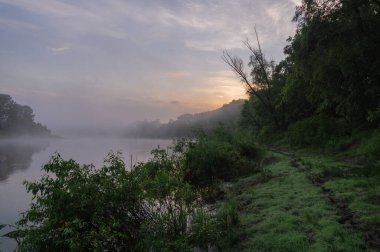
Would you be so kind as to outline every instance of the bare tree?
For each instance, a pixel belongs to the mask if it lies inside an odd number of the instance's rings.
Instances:
[[[274,105],[270,101],[268,94],[265,90],[269,89],[272,84],[271,80],[271,76],[274,70],[274,62],[272,61],[268,62],[265,58],[263,53],[261,47],[258,35],[255,26],[255,33],[257,41],[257,49],[254,48],[250,43],[248,39],[243,42],[252,54],[250,58],[249,66],[253,68],[250,74],[251,78],[249,78],[249,75],[245,72],[243,60],[237,56],[233,56],[226,50],[223,51],[222,60],[230,66],[232,70],[236,73],[246,88],[247,92],[251,95],[255,96],[262,104],[267,111],[271,116],[276,126],[280,126],[275,111]]]

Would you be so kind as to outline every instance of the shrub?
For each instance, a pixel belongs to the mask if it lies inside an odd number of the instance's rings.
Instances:
[[[255,160],[257,159],[259,155],[259,151],[255,143],[255,141],[253,137],[244,132],[240,132],[236,133],[234,138],[233,145],[235,145],[241,157],[250,160]]]
[[[364,154],[368,155],[370,158],[379,159],[380,155],[380,130],[378,130],[374,132],[371,137],[367,143],[363,148],[363,150]]]
[[[124,250],[133,251],[189,251],[195,247],[203,247],[214,242],[214,237],[204,235],[214,232],[215,225],[208,225],[214,221],[209,215],[204,215],[201,222],[198,213],[203,209],[198,202],[193,188],[183,180],[182,172],[179,168],[180,158],[161,150],[155,150],[151,159],[147,163],[136,165],[132,171],[127,171],[121,157],[111,153],[104,166],[98,169],[90,165],[80,165],[73,160],[64,160],[57,154],[42,168],[46,173],[40,181],[25,183],[28,191],[33,194],[33,201],[29,210],[22,214],[21,218],[17,223],[17,230],[8,235],[17,239],[20,251],[81,251],[85,250],[118,251]]]
[[[244,235],[243,229],[241,229],[240,223],[240,219],[238,211],[238,203],[234,201],[230,201],[223,204],[219,210],[217,214],[217,222],[218,230],[222,230],[221,231],[220,237],[223,237],[223,239],[218,240],[217,244],[219,248],[224,249],[222,248],[233,247],[241,240]]]
[[[39,182],[25,182],[27,190],[33,194],[33,201],[29,210],[22,214],[22,218],[18,222],[18,235],[19,249],[23,251],[74,250],[96,249],[101,250],[108,249],[119,250],[123,247],[134,247],[140,237],[139,229],[145,220],[147,213],[142,204],[141,191],[139,184],[134,181],[131,174],[126,171],[123,161],[117,155],[111,154],[105,166],[98,170],[89,164],[81,166],[73,160],[64,160],[57,154],[42,168],[46,173]],[[136,213],[133,215],[126,215],[126,213]]]
[[[202,139],[189,148],[185,154],[186,170],[187,171],[185,179],[194,185],[201,186],[206,186],[212,184],[219,179],[229,180],[235,176],[237,172],[240,161],[240,157],[238,152],[233,147],[230,143],[214,140]]]
[[[258,133],[258,139],[262,142],[271,142],[275,141],[276,134],[273,134],[277,131],[271,126],[266,126],[268,125],[264,126],[263,126]]]
[[[180,141],[177,145],[184,151],[184,158],[185,180],[198,187],[206,187],[211,186],[220,181],[229,181],[240,175],[246,174],[255,168],[254,160],[258,157],[258,152],[253,139],[239,131],[229,130],[223,127],[221,127],[207,135],[201,134],[196,140],[185,143]]]
[[[119,153],[110,153],[103,167],[97,168],[91,165],[80,165],[73,160],[64,160],[56,153],[43,168],[46,173],[39,181],[25,182],[27,190],[32,193],[33,199],[30,209],[23,213],[17,224],[17,230],[7,235],[17,239],[20,251],[80,251],[85,250],[118,251],[122,250],[135,251],[191,251],[195,248],[206,250],[228,237],[226,244],[233,244],[235,240],[234,235],[229,233],[234,231],[239,222],[236,207],[230,204],[223,207],[216,217],[203,208],[200,200],[203,192],[218,192],[214,190],[220,181],[229,180],[244,172],[248,171],[247,167],[253,167],[250,160],[258,155],[251,140],[238,132],[232,132],[221,128],[209,135],[200,135],[196,140],[184,139],[177,142],[170,152],[160,149],[153,150],[151,159],[147,162],[138,164],[128,171]]]
[[[341,120],[325,115],[319,114],[295,123],[288,128],[288,132],[290,143],[295,146],[303,147],[312,146],[319,146],[327,142],[330,138],[347,134],[347,129],[345,123]]]

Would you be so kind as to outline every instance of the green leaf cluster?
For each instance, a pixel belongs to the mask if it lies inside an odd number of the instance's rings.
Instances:
[[[191,184],[199,188],[211,187],[221,181],[230,181],[239,176],[253,172],[256,168],[256,161],[259,156],[259,153],[252,136],[247,132],[242,131],[221,126],[207,135],[201,134],[193,141],[186,143],[186,150],[184,153],[184,157],[185,179]]]
[[[259,51],[248,47],[252,53],[249,63],[253,86],[256,90],[246,89],[251,95],[250,100],[246,103],[242,113],[243,117],[242,122],[244,126],[252,128],[259,134],[264,129],[273,133],[280,131],[285,132],[289,129],[291,141],[296,145],[325,144],[325,140],[336,137],[359,128],[378,128],[380,121],[379,113],[380,93],[380,61],[378,56],[380,52],[380,5],[378,1],[368,0],[304,0],[298,7],[293,21],[297,23],[296,34],[288,39],[289,44],[284,49],[286,58],[277,64],[269,63],[264,57],[259,44]],[[335,124],[339,132],[330,128],[329,124]]]
[[[195,150],[197,142],[183,140],[178,142],[169,150],[153,149],[151,158],[145,163],[140,163],[128,170],[120,154],[110,152],[102,168],[97,168],[92,165],[81,165],[73,160],[65,160],[57,153],[53,155],[48,163],[42,167],[46,174],[38,181],[24,182],[28,192],[32,193],[33,199],[29,209],[21,215],[15,230],[8,235],[17,240],[20,251],[150,251],[191,251],[195,248],[202,250],[220,246],[221,241],[225,241],[225,228],[238,227],[235,208],[222,214],[223,218],[204,207],[199,189],[188,177],[188,152]],[[225,168],[226,157],[219,155],[212,159]],[[234,152],[230,147],[215,145],[217,151],[226,150]],[[229,216],[235,216],[233,223],[222,223]],[[213,164],[207,162],[202,168]],[[232,161],[237,162],[236,158]]]
[[[50,136],[51,132],[44,126],[34,121],[34,114],[32,108],[26,105],[22,105],[18,104],[14,101],[10,95],[4,94],[0,94],[0,137],[10,137],[22,134],[42,136]]]

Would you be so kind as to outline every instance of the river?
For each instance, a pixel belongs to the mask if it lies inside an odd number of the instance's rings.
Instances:
[[[12,224],[18,219],[19,213],[27,210],[32,197],[26,191],[22,181],[29,180],[36,180],[40,178],[42,174],[41,168],[49,159],[54,152],[60,153],[61,157],[65,159],[73,159],[82,164],[93,164],[97,167],[101,166],[109,151],[121,151],[125,160],[126,164],[141,162],[145,161],[149,158],[151,150],[159,146],[164,149],[171,144],[172,140],[146,139],[126,139],[104,138],[69,138],[65,139],[56,139],[52,140],[30,139],[0,140],[0,224]],[[16,246],[16,242],[8,238],[0,237],[0,251],[13,251]],[[12,229],[8,227],[0,231],[0,236]]]

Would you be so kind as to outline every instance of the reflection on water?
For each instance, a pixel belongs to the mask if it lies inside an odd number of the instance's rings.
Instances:
[[[37,153],[45,149],[49,146],[49,142],[46,140],[31,140],[27,141],[23,140],[21,143],[21,140],[4,140],[0,142],[0,182],[8,178],[9,175],[18,170],[24,170],[28,169],[32,161],[32,157],[34,153]]]
[[[6,140],[0,140],[0,224],[12,224],[19,218],[19,213],[28,209],[31,201],[31,195],[26,192],[23,181],[28,180],[28,181],[39,180],[43,174],[41,170],[42,165],[48,162],[51,155],[55,152],[60,153],[61,157],[67,160],[71,158],[82,164],[88,164],[92,163],[97,167],[102,165],[105,157],[110,150],[116,151],[120,150],[125,158],[126,163],[130,166],[131,158],[133,163],[146,161],[150,155],[150,151],[158,146],[165,148],[171,144],[171,140],[147,139],[128,139],[89,138],[85,139],[55,139],[50,141],[44,140],[28,139]],[[16,245],[15,241],[1,236],[6,233],[12,230],[10,226],[0,231],[0,251],[14,251]]]

